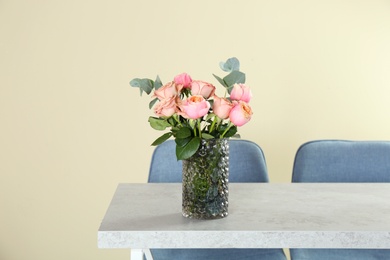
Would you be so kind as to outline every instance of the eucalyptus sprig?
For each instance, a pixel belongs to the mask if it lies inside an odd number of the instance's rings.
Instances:
[[[220,97],[215,94],[216,88],[211,84],[203,81],[193,80],[188,74],[184,73],[177,75],[174,80],[169,82],[164,85],[158,76],[153,80],[146,78],[136,78],[130,81],[130,85],[140,89],[141,96],[144,92],[149,95],[153,93],[152,100],[149,104],[149,108],[154,110],[155,116],[150,116],[148,121],[153,129],[160,131],[168,131],[155,140],[151,145],[158,145],[173,137],[176,143],[176,155],[178,160],[187,159],[196,153],[200,145],[202,139],[225,138],[229,138],[237,135],[237,127],[247,123],[251,118],[252,112],[251,108],[248,104],[252,95],[249,87],[245,86],[245,74],[240,71],[240,63],[238,59],[234,57],[220,63],[220,68],[228,74],[222,78],[214,74],[213,75],[224,88],[224,96]],[[229,93],[230,97],[226,97]]]

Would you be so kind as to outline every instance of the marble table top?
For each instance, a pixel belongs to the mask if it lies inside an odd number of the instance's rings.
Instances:
[[[148,184],[119,184],[98,231],[98,248],[105,248],[386,248],[390,249],[390,183],[229,183],[229,216],[223,219],[211,220],[197,220],[185,218],[181,214],[181,183],[157,184]]]

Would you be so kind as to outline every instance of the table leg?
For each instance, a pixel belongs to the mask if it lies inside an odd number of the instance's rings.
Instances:
[[[143,249],[143,251],[145,255],[146,260],[153,260],[153,256],[152,255],[150,249]]]

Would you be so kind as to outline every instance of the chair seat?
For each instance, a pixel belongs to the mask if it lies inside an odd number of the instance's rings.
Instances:
[[[390,250],[384,249],[290,249],[291,259],[296,260],[390,260]]]
[[[251,259],[256,260],[260,259],[269,260],[286,260],[286,257],[281,249],[165,249],[163,250],[151,250],[154,259],[163,260],[181,259],[186,260],[240,260],[247,260]]]

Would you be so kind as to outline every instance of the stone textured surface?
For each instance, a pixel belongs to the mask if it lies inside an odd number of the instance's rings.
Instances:
[[[249,184],[229,183],[229,217],[215,220],[196,220],[183,217],[181,213],[181,184],[120,184],[98,231],[98,247],[103,248],[212,248],[255,248],[259,247],[270,248],[390,248],[390,183],[369,184],[357,183],[352,184],[340,183],[327,184],[299,183],[287,184],[253,183]]]

